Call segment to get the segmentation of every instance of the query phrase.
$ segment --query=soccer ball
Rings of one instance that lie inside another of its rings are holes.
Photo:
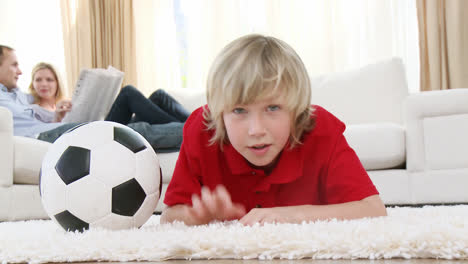
[[[103,227],[109,229],[124,229],[142,226],[154,212],[161,194],[162,176],[157,156],[150,144],[139,134],[126,126],[117,123],[105,121],[96,121],[75,127],[66,132],[51,145],[43,160],[39,183],[39,189],[43,206],[49,216],[67,231],[82,231],[94,227]]]

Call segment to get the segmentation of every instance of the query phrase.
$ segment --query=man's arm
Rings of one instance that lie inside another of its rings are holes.
[[[335,218],[340,220],[347,219],[354,219],[368,217],[386,216],[387,214],[386,209],[379,196],[380,195],[373,195],[358,201],[349,202],[340,204],[324,205],[306,205],[270,208],[258,209],[259,208],[253,209],[240,220],[241,223],[245,225],[252,225],[256,223],[270,223],[274,222],[279,223],[299,223],[303,221],[311,221],[331,219]]]

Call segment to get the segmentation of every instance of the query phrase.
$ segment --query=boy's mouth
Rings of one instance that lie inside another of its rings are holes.
[[[261,150],[271,145],[267,144],[260,144],[258,145],[251,146],[249,147],[255,150]]]
[[[265,155],[269,151],[271,144],[257,144],[259,145],[254,145],[249,147],[250,151],[255,155],[257,156],[261,156]]]

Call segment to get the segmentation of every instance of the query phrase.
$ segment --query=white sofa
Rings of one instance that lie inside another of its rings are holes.
[[[347,124],[345,135],[349,143],[355,150],[364,166],[377,187],[386,205],[441,203],[468,203],[468,89],[457,89],[445,91],[427,92],[408,95],[408,91],[402,62],[398,59],[392,59],[350,71],[318,77],[312,80],[312,102],[324,106]],[[41,204],[37,184],[42,158],[51,144],[33,139],[13,136],[11,114],[6,108],[0,108],[0,221],[28,219],[48,218]],[[204,92],[185,89],[168,91],[191,111],[206,103]],[[177,153],[158,154],[163,174],[163,197],[173,171],[178,155]],[[161,211],[164,206],[161,198],[156,211]]]

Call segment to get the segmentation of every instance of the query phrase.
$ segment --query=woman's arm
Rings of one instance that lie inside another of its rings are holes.
[[[71,111],[72,105],[72,104],[70,100],[62,100],[57,103],[56,108],[54,122],[61,122],[65,115],[70,111]]]

